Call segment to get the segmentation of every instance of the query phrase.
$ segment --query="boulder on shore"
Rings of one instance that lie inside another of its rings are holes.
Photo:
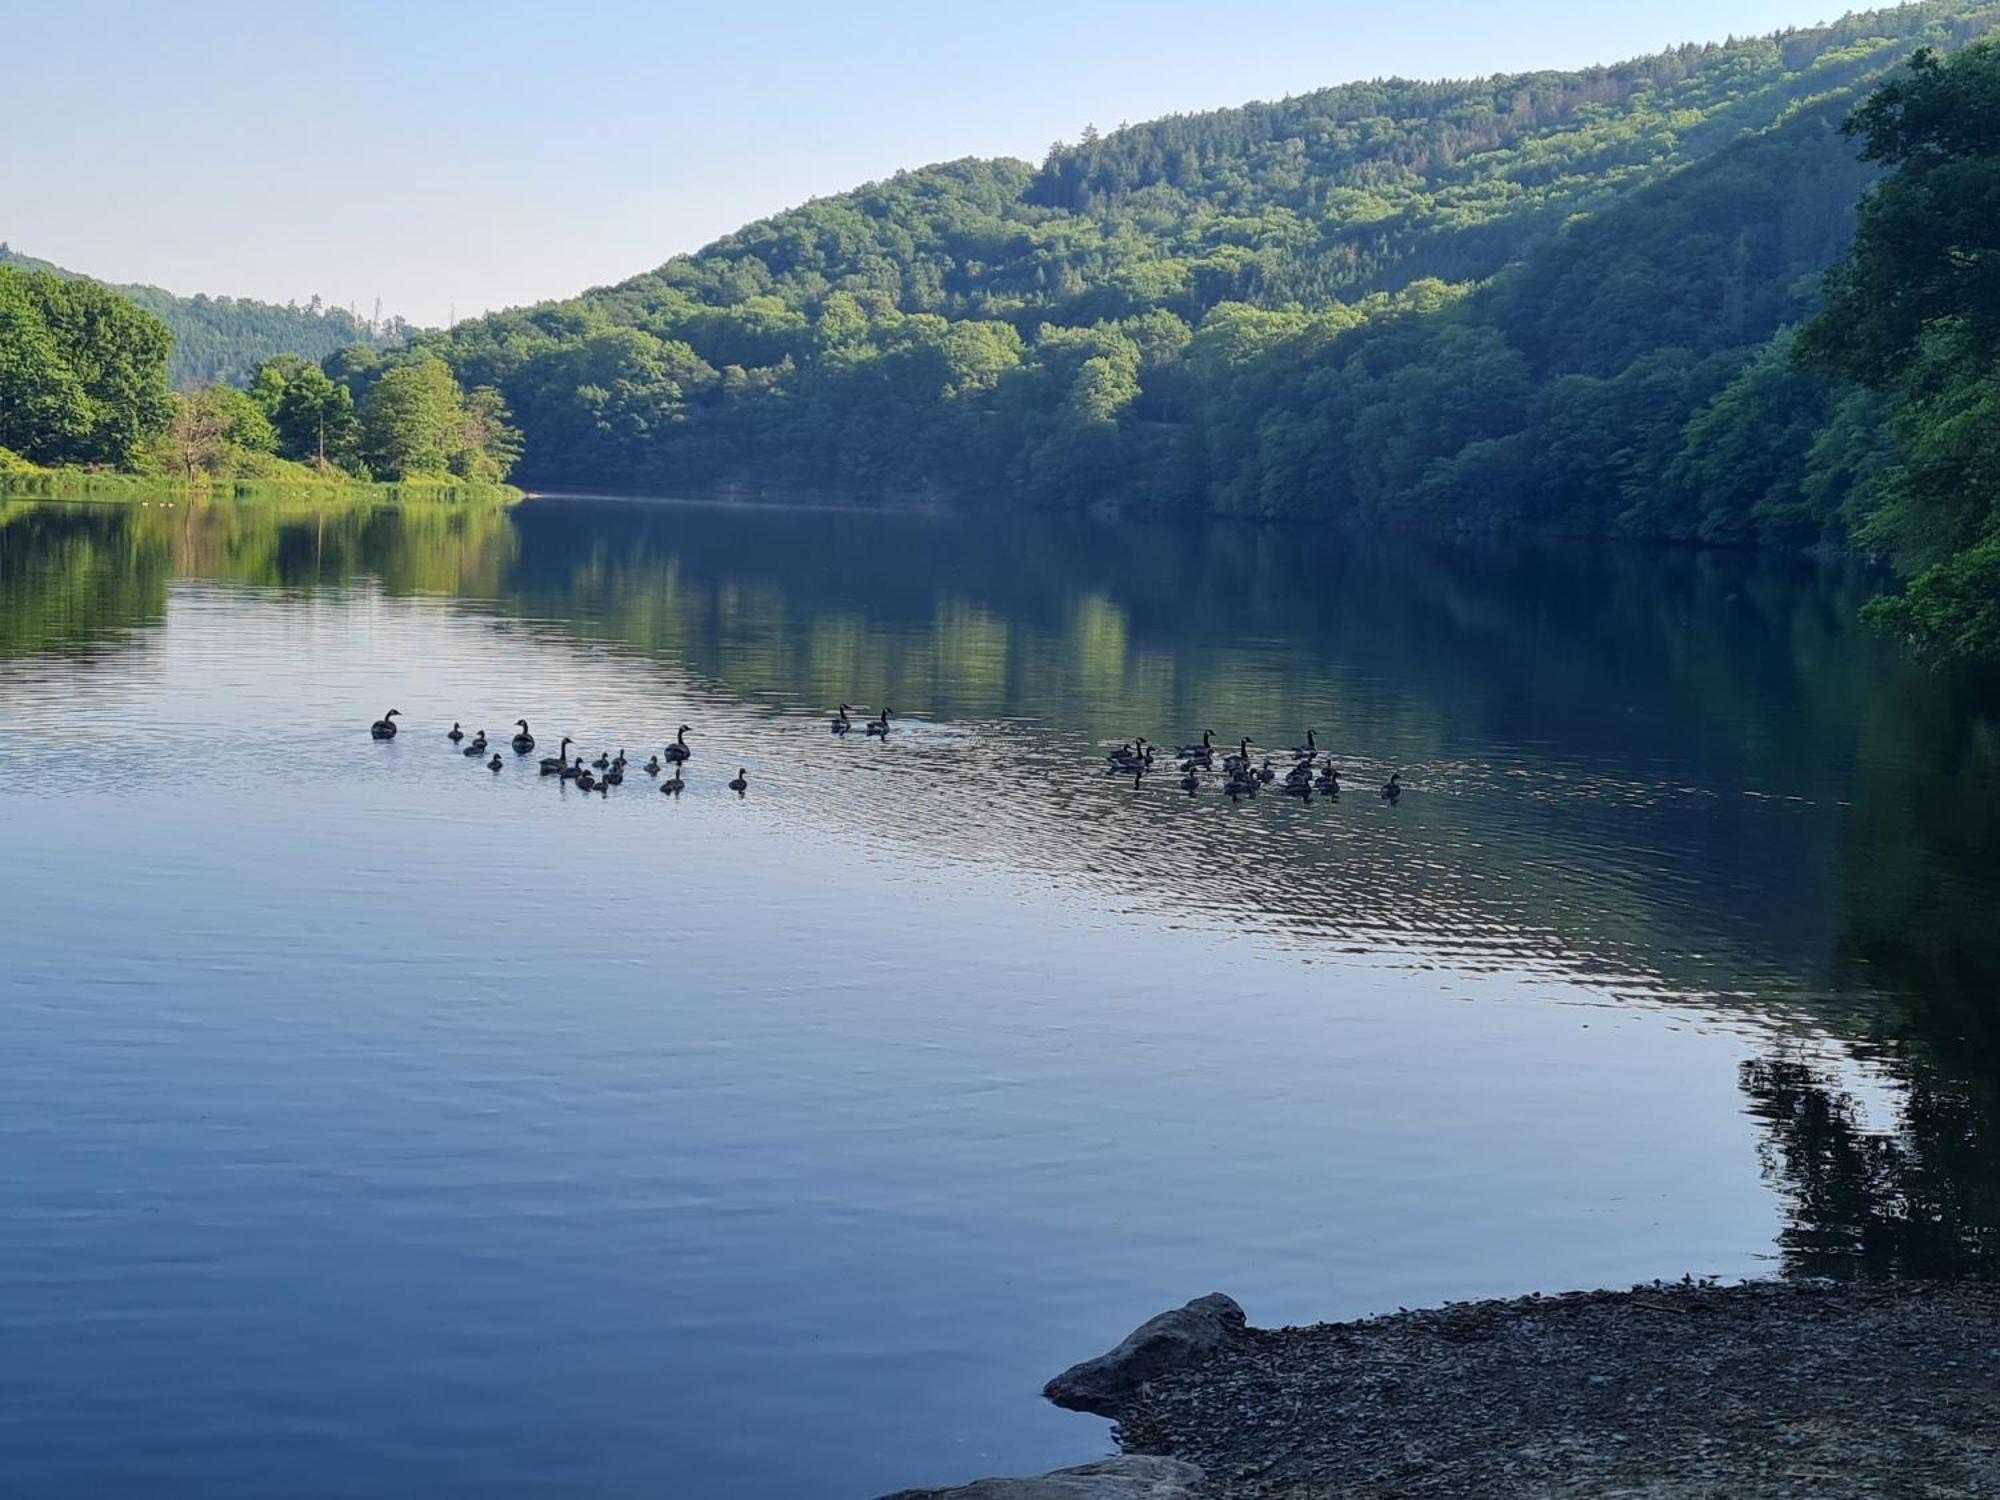
[[[1202,1470],[1190,1464],[1159,1457],[1128,1455],[1031,1478],[985,1479],[957,1488],[901,1491],[882,1500],[1194,1500],[1205,1477]]]
[[[1213,1293],[1161,1314],[1143,1324],[1109,1352],[1071,1367],[1047,1383],[1042,1394],[1056,1406],[1114,1418],[1146,1382],[1200,1363],[1237,1341],[1244,1333],[1247,1317],[1241,1306],[1225,1294]]]

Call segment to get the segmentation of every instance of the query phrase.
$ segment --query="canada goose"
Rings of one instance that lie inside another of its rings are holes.
[[[741,795],[746,791],[748,786],[746,768],[739,767],[738,775],[728,783],[730,789]]]
[[[536,744],[525,719],[516,720],[519,731],[512,739],[511,744],[516,753],[527,754],[534,749]]]
[[[657,776],[663,767],[658,755],[652,755],[643,768],[649,776]]]
[[[1340,791],[1339,772],[1329,760],[1322,768],[1317,781],[1317,789],[1322,793],[1337,797]]]
[[[1383,785],[1380,794],[1383,799],[1393,804],[1399,800],[1403,790],[1400,783],[1400,772],[1393,773],[1388,782]]]
[[[675,742],[665,747],[663,753],[667,762],[676,765],[684,763],[691,757],[691,751],[685,741],[685,736],[691,726],[684,724],[678,728]]]
[[[461,741],[465,737],[459,722],[455,721],[445,737],[454,743]]]
[[[567,737],[563,737],[558,756],[542,758],[540,762],[540,774],[545,775],[565,774],[568,768],[567,747],[572,741]]]
[[[1204,729],[1200,745],[1182,746],[1177,748],[1177,753],[1180,757],[1192,759],[1206,759],[1212,757],[1213,749],[1213,729]]]
[[[1142,772],[1151,768],[1154,752],[1148,742],[1140,738],[1107,757],[1116,771],[1138,770]]]
[[[562,769],[559,774],[565,781],[574,781],[582,779],[587,773],[580,756],[575,758],[572,764]]]
[[[621,785],[624,778],[624,772],[622,766],[615,762],[605,771],[602,780],[603,785],[607,787]]]
[[[618,753],[612,760],[612,765],[617,768],[622,770],[628,763],[627,756],[622,746]]]
[[[497,772],[503,769],[504,762],[500,754],[496,750],[488,764],[488,769],[492,771]]]
[[[1224,791],[1233,799],[1246,795],[1254,797],[1261,791],[1262,783],[1254,774],[1239,772],[1230,777],[1224,787]]]
[[[485,755],[488,745],[483,729],[463,748],[462,753],[469,758],[475,758]]]
[[[852,724],[849,716],[850,706],[843,703],[839,707],[837,715],[831,722],[831,732],[837,735],[845,735],[851,732]]]
[[[1183,791],[1191,795],[1195,794],[1200,790],[1201,782],[1196,770],[1190,766],[1178,784]]]
[[[398,732],[397,725],[393,722],[400,714],[400,710],[391,708],[383,717],[372,724],[369,730],[373,739],[380,740],[389,740],[394,738]]]
[[[1313,761],[1300,761],[1287,771],[1286,780],[1288,784],[1308,784],[1312,780],[1313,772]]]
[[[1310,780],[1288,780],[1281,790],[1281,794],[1286,796],[1297,797],[1309,802],[1314,794],[1314,789]]]
[[[874,737],[886,737],[890,731],[890,720],[893,710],[886,707],[881,710],[879,718],[868,723],[865,731],[866,735]]]
[[[601,771],[607,769],[610,764],[610,759],[607,751],[601,750],[599,756],[591,763],[594,768]]]
[[[1238,751],[1224,758],[1224,770],[1229,771],[1240,771],[1250,766],[1249,748],[1251,741],[1245,736],[1240,742]]]
[[[573,779],[577,788],[582,791],[593,791],[597,785],[597,780],[589,769],[582,766],[579,757],[578,766]]]
[[[677,769],[672,776],[661,782],[659,789],[661,793],[677,796],[684,790],[685,782]]]
[[[1294,747],[1293,752],[1294,759],[1309,761],[1317,756],[1316,741],[1316,731],[1309,728],[1304,746]]]
[[[1263,784],[1269,784],[1274,781],[1276,775],[1271,758],[1266,757],[1261,767],[1256,770],[1255,775]]]

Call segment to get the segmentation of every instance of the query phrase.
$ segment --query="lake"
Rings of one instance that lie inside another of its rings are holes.
[[[1223,1289],[1269,1326],[1460,1299],[1704,1275],[1992,1275],[2000,1255],[2000,695],[1990,680],[1925,674],[1854,622],[1879,577],[1858,566],[1752,554],[1107,522],[549,499],[507,508],[0,503],[0,1140],[0,1448],[16,1493],[175,1496],[851,1496],[1082,1461],[1110,1450],[1106,1424],[1045,1406],[1040,1382],[1170,1304]],[[1341,800],[1229,799],[1106,773],[1120,741],[1251,737],[1283,766],[1310,727],[1345,772]],[[632,757],[627,783],[602,797],[536,774],[561,737]],[[678,799],[638,770],[686,722],[694,752]],[[828,732],[840,702],[898,711],[886,743]],[[504,751],[496,774],[444,738],[455,719]],[[522,716],[541,746],[523,759],[504,746]],[[378,744],[367,726],[395,706],[403,732]]]

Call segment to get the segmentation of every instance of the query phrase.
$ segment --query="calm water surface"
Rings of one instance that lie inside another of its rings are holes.
[[[11,1493],[173,1496],[840,1496],[1080,1461],[1109,1450],[1104,1424],[1044,1407],[1038,1383],[1169,1303],[1222,1288],[1274,1325],[1460,1298],[1698,1274],[1989,1275],[2000,1260],[2000,700],[1991,683],[1918,673],[1851,623],[1871,577],[1782,559],[1600,548],[1462,546],[1291,533],[546,500],[510,511],[4,504],[0,521],[0,1448]],[[1342,802],[1198,798],[1101,774],[1109,745],[1243,734],[1289,748],[1312,726],[1348,773]],[[692,723],[688,792],[676,803],[639,775],[605,799],[465,760],[442,737],[454,718],[501,740],[524,714],[541,740],[646,754]],[[826,732],[840,700],[901,710],[887,745]],[[396,742],[371,743],[365,726],[390,705],[406,710]],[[1393,809],[1372,788],[1396,768],[1411,790]]]

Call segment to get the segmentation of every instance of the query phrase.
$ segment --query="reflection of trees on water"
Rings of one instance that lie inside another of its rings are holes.
[[[1787,1268],[1804,1275],[2000,1276],[2000,904],[2000,719],[1994,682],[1974,674],[1893,682],[1870,710],[1863,732],[1867,745],[1840,843],[1844,927],[1837,946],[1842,974],[1872,1002],[1836,1017],[1834,1024],[1892,1085],[1896,1118],[1870,1127],[1857,1103],[1831,1074],[1795,1058],[1774,1057],[1746,1066],[1742,1082],[1753,1113],[1768,1127],[1767,1167],[1791,1203],[1782,1243]]]
[[[1999,1146],[1989,1100],[1978,1100],[1960,1083],[1942,1084],[1925,1070],[1889,1069],[1898,1082],[1895,1123],[1871,1128],[1860,1105],[1832,1074],[1797,1057],[1779,1055],[1744,1063],[1741,1081],[1753,1114],[1769,1132],[1762,1152],[1768,1177],[1787,1199],[1787,1222],[1779,1241],[1786,1274],[1839,1277],[1993,1277],[2000,1274],[2000,1216],[1996,1216],[1994,1153]]]
[[[388,593],[492,596],[515,559],[518,538],[503,506],[481,502],[417,503],[391,508],[370,500],[290,502],[276,498],[253,501],[186,502],[165,505],[10,502],[0,507],[0,659],[77,649],[165,620],[167,584],[181,578],[294,590],[350,584],[358,575],[375,575]]]
[[[1747,1066],[1741,1080],[1793,1218],[1782,1243],[1788,1269],[1818,1274],[1991,1273],[2000,1203],[2000,698],[1992,683],[1912,672],[1854,624],[1866,577],[1753,554],[1419,541],[1269,529],[611,505],[261,506],[8,506],[0,510],[0,658],[80,650],[164,619],[169,582],[197,578],[300,591],[376,578],[387,593],[460,597],[554,639],[608,642],[754,716],[875,696],[906,711],[992,729],[959,740],[936,790],[953,814],[925,802],[858,805],[853,815],[944,841],[1203,899],[1185,871],[1228,871],[1221,888],[1287,936],[1392,945],[1418,938],[1449,967],[1654,976],[1664,997],[1734,988],[1759,1012],[1804,1011],[1892,1082],[1896,1121],[1867,1122],[1831,1075],[1779,1054]],[[1416,767],[1439,796],[1414,799],[1400,821],[1320,808],[1236,819],[1189,817],[1168,798],[1123,803],[1066,778],[1034,818],[963,788],[1009,785],[1023,755],[1067,765],[1080,740],[1245,731],[1290,745],[1309,723],[1338,751]],[[900,790],[921,792],[928,761],[910,756]],[[1779,811],[1733,799],[1748,791],[1795,799]]]

